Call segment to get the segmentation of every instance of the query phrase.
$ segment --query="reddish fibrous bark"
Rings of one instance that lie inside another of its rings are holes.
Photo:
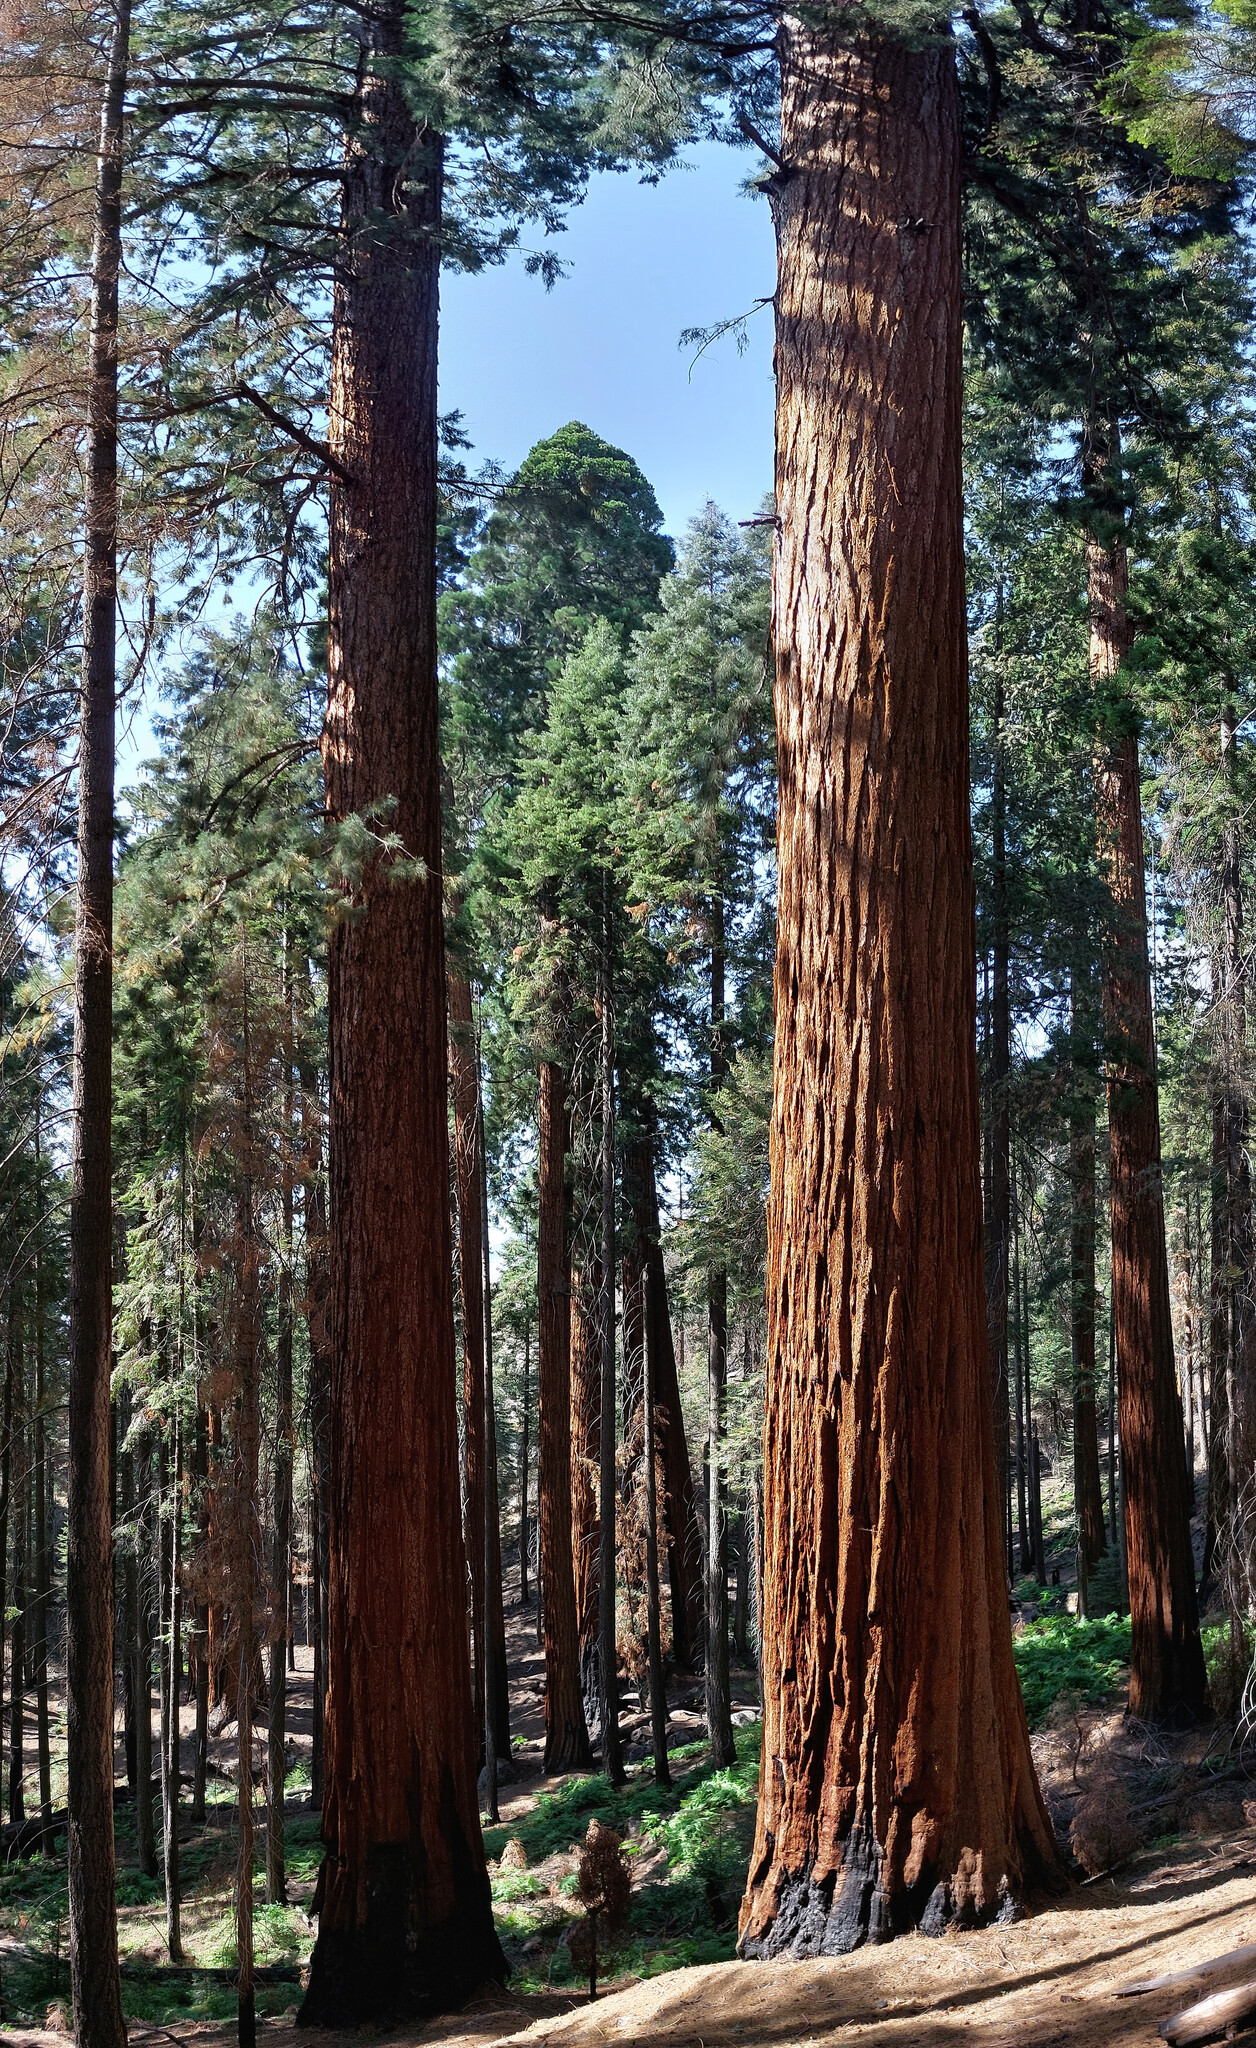
[[[323,744],[327,813],[334,825],[353,816],[396,835],[402,853],[366,847],[329,946],[331,1331],[328,1676],[322,1866],[315,1901],[320,1925],[301,2019],[323,2024],[445,2009],[506,1970],[494,1926],[479,1820],[459,1494],[447,1112],[447,1049],[435,619],[436,371],[442,143],[411,114],[401,76],[407,17],[398,0],[362,18],[357,102],[343,160],[341,244],[335,282],[330,406],[329,697]]]
[[[696,1500],[680,1395],[663,1256],[653,1140],[647,1137],[631,1150],[625,1165],[625,1185],[633,1206],[634,1242],[625,1260],[625,1414],[630,1400],[640,1402],[641,1362],[647,1342],[652,1346],[656,1440],[662,1461],[673,1657],[679,1669],[691,1668],[703,1625],[702,1553]],[[637,1262],[643,1259],[649,1272],[642,1286]],[[630,1312],[642,1322],[639,1332],[630,1328]]]
[[[983,1274],[960,466],[961,332],[959,108],[952,52],[840,37],[840,17],[782,26],[782,169],[771,181],[777,229],[777,551],[774,596],[780,796],[775,1072],[768,1238],[763,1625],[765,1713],[757,1827],[739,1933],[743,1956],[835,1953],[915,1927],[927,1932],[1009,1916],[1032,1888],[1062,1882],[1058,1852],[1036,1781],[1013,1658],[994,1452]]]
[[[587,1706],[596,1705],[599,1614],[598,1583],[600,1527],[598,1491],[600,1435],[600,1354],[597,1316],[601,1277],[599,1261],[591,1260],[586,1271],[572,1270],[570,1300],[571,1519],[573,1567],[582,1688]]]
[[[478,1090],[470,984],[465,974],[451,961],[448,972],[450,1082],[454,1117],[454,1184],[458,1223],[458,1268],[462,1310],[463,1375],[464,1538],[469,1578],[474,1711],[476,1729],[484,1728],[484,1607],[485,1585],[484,1438],[484,1301],[479,1178]]]
[[[1088,1095],[1074,1107],[1070,1120],[1070,1173],[1072,1208],[1070,1240],[1074,1448],[1074,1491],[1078,1536],[1088,1567],[1096,1564],[1107,1548],[1098,1439],[1096,1387],[1095,1246],[1095,1122],[1093,1101]]]
[[[540,1565],[546,1682],[544,1770],[549,1773],[592,1768],[592,1755],[581,1692],[580,1649],[572,1550],[572,1474],[570,1356],[570,1279],[564,1175],[567,1146],[566,1076],[558,1062],[544,1061],[540,1069],[539,1134],[538,1298],[539,1316],[538,1396]]]
[[[1095,770],[1099,853],[1112,903],[1104,975],[1104,1022],[1107,1047],[1112,1285],[1131,1634],[1129,1711],[1154,1722],[1190,1720],[1205,1712],[1207,1683],[1200,1636],[1190,1528],[1190,1491],[1174,1357],[1170,1286],[1164,1220],[1157,1070],[1148,945],[1138,745],[1131,714],[1117,725],[1110,707],[1120,699],[1119,670],[1133,640],[1127,612],[1128,568],[1124,541],[1114,517],[1103,532],[1089,531],[1086,546],[1090,624],[1090,665],[1096,695],[1109,721]],[[1112,453],[1110,432],[1092,421],[1086,482],[1099,495]]]

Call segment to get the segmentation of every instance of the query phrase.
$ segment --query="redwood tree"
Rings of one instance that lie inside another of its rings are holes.
[[[1127,610],[1128,566],[1123,524],[1114,491],[1117,450],[1114,429],[1092,416],[1087,425],[1085,479],[1091,503],[1086,548],[1090,625],[1090,661],[1102,728],[1096,782],[1099,852],[1111,901],[1104,976],[1104,1024],[1108,1058],[1109,1163],[1112,1291],[1131,1630],[1129,1710],[1141,1719],[1175,1721],[1197,1717],[1205,1708],[1207,1683],[1200,1634],[1190,1527],[1191,1495],[1175,1366],[1162,1182],[1159,1100],[1148,944],[1138,742],[1133,708],[1118,678],[1133,639]]]
[[[538,1286],[539,1320],[538,1390],[540,1569],[546,1675],[544,1768],[547,1773],[592,1768],[592,1755],[582,1701],[579,1634],[572,1554],[572,1494],[570,1352],[570,1270],[564,1181],[567,1125],[566,1076],[559,1063],[548,1059],[540,1067]]]
[[[412,113],[401,79],[407,52],[405,7],[394,0],[363,20],[359,81],[342,171],[341,248],[336,272],[330,411],[329,703],[323,743],[328,813],[352,851],[329,959],[331,1330],[328,1680],[322,1865],[315,1902],[320,1922],[301,2019],[324,2024],[445,2008],[505,1969],[494,1927],[479,1821],[458,1481],[446,1091],[446,1018],[435,625],[436,359],[443,142]]]
[[[778,933],[765,1423],[764,1728],[758,1819],[739,1937],[743,1956],[834,1953],[905,1930],[992,1921],[1035,1885],[1060,1882],[1059,1856],[1036,1781],[1012,1653],[994,1452],[982,1261],[960,455],[961,329],[959,113],[953,55],[945,38],[913,46],[846,30],[831,17],[783,25],[781,163],[770,182],[778,237],[775,636],[780,789]]]

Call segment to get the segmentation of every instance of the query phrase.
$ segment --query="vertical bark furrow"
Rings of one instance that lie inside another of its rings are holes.
[[[1036,1882],[1058,1878],[1057,1852],[1035,1779],[1012,1654],[993,1442],[982,1255],[960,473],[961,324],[958,100],[950,50],[842,43],[832,27],[789,24],[783,35],[782,155],[788,170],[773,181],[777,231],[778,537],[774,598],[780,781],[775,1073],[769,1218],[763,1625],[765,1717],[757,1833],[741,1920],[742,1954],[837,1952],[905,1929],[994,1917]]]

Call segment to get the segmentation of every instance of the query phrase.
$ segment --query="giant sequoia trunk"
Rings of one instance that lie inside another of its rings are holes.
[[[327,2024],[445,2008],[505,1969],[494,1927],[479,1823],[458,1477],[446,1077],[446,1019],[435,627],[436,377],[442,143],[411,115],[400,76],[407,18],[400,0],[362,17],[360,81],[344,158],[342,235],[335,289],[330,413],[329,699],[323,749],[329,819],[359,818],[397,836],[402,854],[367,848],[329,949],[331,1234],[331,1320],[329,1596],[323,1863],[316,1894],[319,1928],[302,2019]]]
[[[125,2048],[117,1949],[113,1815],[113,1563],[110,1476],[112,975],[118,488],[117,482],[118,328],[124,112],[129,60],[129,0],[118,0],[101,110],[92,267],[76,920],[70,1233],[66,1655],[67,1659],[68,1907],[72,1990],[78,2048]]]
[[[570,1289],[564,1178],[567,1138],[566,1078],[561,1067],[549,1060],[540,1069],[538,1267],[539,1346],[538,1368],[540,1573],[546,1679],[544,1768],[547,1773],[591,1768],[592,1755],[582,1701],[579,1636],[572,1556],[570,1334]]]
[[[1087,538],[1091,670],[1097,697],[1109,708],[1096,773],[1099,850],[1112,903],[1105,963],[1104,1019],[1108,1056],[1109,1157],[1113,1293],[1124,1514],[1131,1622],[1130,1711],[1143,1720],[1194,1718],[1206,1705],[1206,1677],[1200,1638],[1190,1527],[1190,1489],[1175,1368],[1161,1170],[1160,1123],[1148,946],[1138,746],[1131,707],[1122,721],[1111,714],[1120,667],[1132,641],[1127,612],[1128,569],[1119,516],[1102,503],[1111,437],[1092,421],[1087,480],[1100,504]]]
[[[782,29],[782,173],[773,180],[780,269],[777,299],[777,551],[774,601],[780,789],[775,1072],[768,1247],[763,1623],[765,1713],[757,1829],[739,1935],[743,1956],[835,1953],[909,1929],[990,1922],[1036,1885],[1061,1881],[1058,1854],[1035,1778],[1012,1653],[994,1447],[983,1277],[960,480],[961,317],[959,104],[951,51],[842,38],[826,23]]]

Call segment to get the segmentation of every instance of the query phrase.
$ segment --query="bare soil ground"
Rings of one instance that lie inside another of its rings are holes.
[[[264,2048],[437,2048],[602,2048],[605,2043],[657,2044],[657,2048],[822,2048],[822,2044],[909,2043],[934,2048],[960,2040],[990,2048],[1151,2048],[1164,2018],[1207,1993],[1256,1975],[1252,1958],[1206,1978],[1126,1999],[1115,1993],[1138,1979],[1193,1970],[1214,1957],[1256,1942],[1256,1805],[1244,1801],[1256,1788],[1227,1750],[1224,1730],[1167,1738],[1124,1720],[1119,1712],[1061,1703],[1049,1728],[1033,1739],[1039,1772],[1061,1838],[1070,1837],[1099,1877],[1005,1929],[905,1940],[836,1960],[747,1965],[731,1961],[678,1969],[645,1979],[612,1978],[593,2005],[569,1992],[490,1990],[462,2012],[422,2026],[343,2033],[297,2033],[294,2003],[284,2016],[258,2024]],[[535,1808],[543,1714],[542,1665],[530,1610],[509,1610],[513,1724],[519,1781],[502,1790],[502,1819],[508,1826]],[[234,2048],[235,2028],[209,2022],[157,2025],[136,2020],[131,2029],[132,2048]],[[133,1958],[161,1956],[160,1912],[151,1907],[122,1912],[124,1951]],[[289,1716],[299,1757],[309,1751],[308,1652],[300,1655]],[[700,1729],[699,1705],[683,1691],[671,1707],[672,1744],[691,1742]],[[65,2032],[0,2028],[0,2038],[18,2048],[65,2048]],[[229,1768],[234,1730],[214,1746],[221,1770]]]
[[[1235,1867],[1237,1844],[1216,1840],[1185,1849],[1125,1877],[1088,1888],[1010,1928],[926,1940],[918,1936],[837,1960],[746,1965],[735,1962],[677,1971],[601,1995],[596,2002],[492,1992],[458,2015],[420,2027],[344,2034],[298,2034],[288,2019],[264,2023],[258,2035],[268,2048],[362,2048],[369,2041],[381,2048],[504,2048],[552,2042],[554,2048],[601,2048],[606,2042],[669,2048],[821,2048],[821,2044],[914,2043],[933,2048],[961,2040],[994,2048],[1112,2048],[1155,2043],[1161,2020],[1198,1996],[1253,1974],[1250,1960],[1193,1988],[1190,1983],[1131,1999],[1113,1995],[1124,1983],[1197,1966],[1215,1955],[1256,1941],[1256,1873]],[[130,2041],[228,2048],[235,2030],[212,2025],[157,2028],[137,2022]],[[14,2031],[3,2036],[18,2048],[65,2048],[63,2034]]]

